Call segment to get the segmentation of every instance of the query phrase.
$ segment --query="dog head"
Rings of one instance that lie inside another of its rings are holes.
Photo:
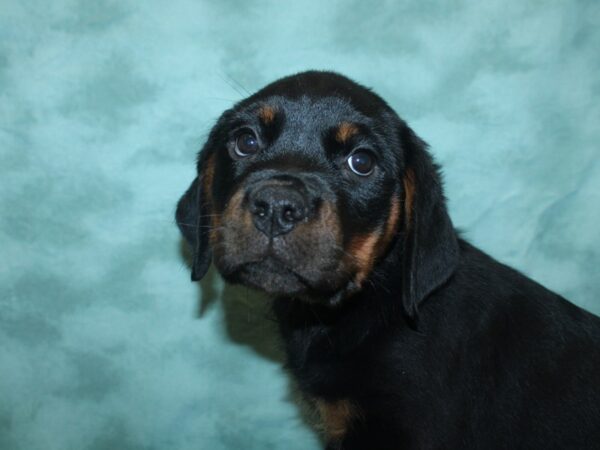
[[[426,150],[426,146],[380,97],[369,90],[338,74],[312,71],[280,79],[223,113],[212,130],[198,158],[197,176],[178,204],[176,218],[182,233],[194,249],[192,280],[199,280],[204,276],[212,260],[226,281],[243,284],[277,296],[285,296],[334,305],[364,289],[375,271],[388,260],[396,261],[393,276],[401,280],[403,305],[408,316],[414,317],[419,302],[451,275],[457,262],[458,248],[455,232],[447,214],[438,172]]]

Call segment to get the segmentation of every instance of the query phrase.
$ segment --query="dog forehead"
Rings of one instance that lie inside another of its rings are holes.
[[[370,124],[371,119],[365,116],[355,109],[350,101],[344,98],[333,96],[315,98],[306,95],[298,98],[288,98],[281,96],[274,96],[263,99],[260,103],[261,107],[268,107],[283,117],[286,129],[290,130],[294,129],[308,131],[317,131],[339,126],[343,122]]]
[[[306,97],[313,99],[321,99],[333,97],[346,100],[348,104],[352,104],[355,110],[359,111],[367,117],[377,117],[384,111],[390,108],[383,99],[369,89],[338,73],[327,71],[317,71],[311,70],[282,78],[267,85],[240,103],[247,105],[272,96],[280,96],[291,100]]]

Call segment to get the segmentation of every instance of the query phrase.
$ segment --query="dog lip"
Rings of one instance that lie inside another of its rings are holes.
[[[262,258],[255,260],[242,263],[238,268],[242,270],[250,266],[254,266],[265,265],[266,270],[277,275],[292,275],[300,282],[308,287],[312,287],[309,281],[290,267],[283,261],[275,255],[269,252],[262,257]]]
[[[232,278],[237,282],[259,290],[269,294],[281,296],[298,295],[312,289],[305,279],[296,272],[287,266],[282,264],[273,258],[268,257],[260,260],[250,261],[239,264],[232,274]]]

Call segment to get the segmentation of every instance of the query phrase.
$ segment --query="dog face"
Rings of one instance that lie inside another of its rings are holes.
[[[438,176],[424,145],[382,99],[367,89],[338,74],[326,72],[306,72],[274,82],[224,113],[212,130],[198,160],[198,176],[179,202],[176,217],[182,233],[194,247],[193,280],[201,279],[212,260],[226,281],[244,284],[277,296],[287,296],[334,305],[364,288],[376,267],[391,258],[401,262],[405,294],[403,299],[408,313],[415,312],[417,301],[449,277],[457,251],[453,229],[446,213]]]

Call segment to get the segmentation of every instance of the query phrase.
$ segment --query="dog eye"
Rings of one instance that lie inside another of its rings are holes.
[[[350,169],[356,174],[360,176],[366,176],[370,175],[373,171],[375,164],[375,160],[373,156],[370,152],[362,150],[358,150],[353,153],[347,158],[347,163]]]
[[[245,157],[251,155],[255,153],[259,150],[259,143],[257,137],[253,133],[249,131],[245,131],[237,137],[234,150],[236,155],[241,157]]]

